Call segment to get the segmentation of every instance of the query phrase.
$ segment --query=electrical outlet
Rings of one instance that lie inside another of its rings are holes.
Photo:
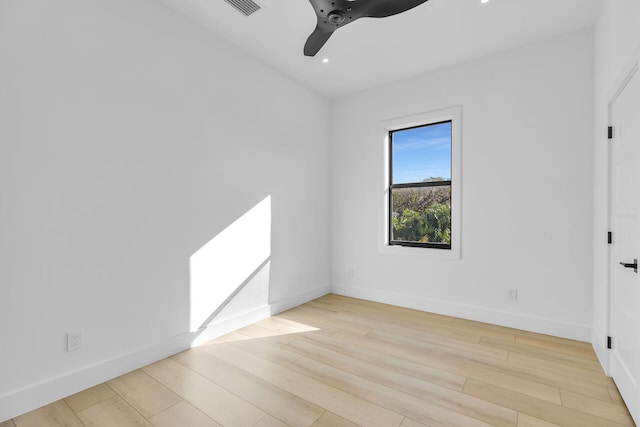
[[[509,289],[508,294],[509,300],[512,301],[517,301],[518,299],[518,289]]]
[[[80,331],[75,333],[68,333],[67,336],[67,351],[69,352],[78,350],[81,346],[81,335]]]

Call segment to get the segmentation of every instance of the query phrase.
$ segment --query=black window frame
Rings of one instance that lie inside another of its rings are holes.
[[[432,122],[427,122],[419,125],[406,127],[390,130],[388,130],[388,140],[389,144],[388,149],[389,170],[388,197],[388,213],[387,217],[388,231],[388,246],[400,246],[449,250],[452,248],[451,243],[421,242],[417,242],[398,240],[393,240],[393,224],[392,220],[393,210],[393,189],[449,186],[451,190],[450,197],[450,203],[452,210],[451,216],[453,219],[452,180],[433,181],[393,184],[393,133],[397,132],[447,123],[451,123],[451,138],[450,169],[452,172],[453,162],[453,129],[454,121],[451,119]],[[454,229],[450,229],[451,236],[453,236]]]

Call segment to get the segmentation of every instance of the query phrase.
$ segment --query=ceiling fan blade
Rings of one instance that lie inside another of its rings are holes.
[[[381,18],[398,14],[406,11],[426,2],[428,0],[395,0],[391,1],[387,0],[370,0],[365,6],[364,16],[370,17]]]
[[[315,56],[319,50],[320,50],[333,33],[333,30],[322,28],[319,22],[312,34],[308,38],[305,44],[304,49],[304,56]]]

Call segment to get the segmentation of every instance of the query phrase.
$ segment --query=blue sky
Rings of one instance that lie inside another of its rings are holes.
[[[393,132],[393,184],[401,183],[420,182],[431,177],[440,177],[446,180],[451,180],[451,122]]]

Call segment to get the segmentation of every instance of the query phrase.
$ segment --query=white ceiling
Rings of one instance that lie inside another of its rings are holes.
[[[303,46],[316,24],[316,17],[309,0],[256,0],[262,9],[247,18],[223,0],[161,0],[161,1],[239,47],[311,88],[329,97],[335,97],[416,75],[435,69],[484,56],[538,40],[570,32],[593,25],[601,0],[493,0],[483,5],[479,0],[431,0],[405,13],[381,19],[363,18],[337,30],[315,57],[304,57]],[[326,57],[331,61],[326,65],[321,60]]]

